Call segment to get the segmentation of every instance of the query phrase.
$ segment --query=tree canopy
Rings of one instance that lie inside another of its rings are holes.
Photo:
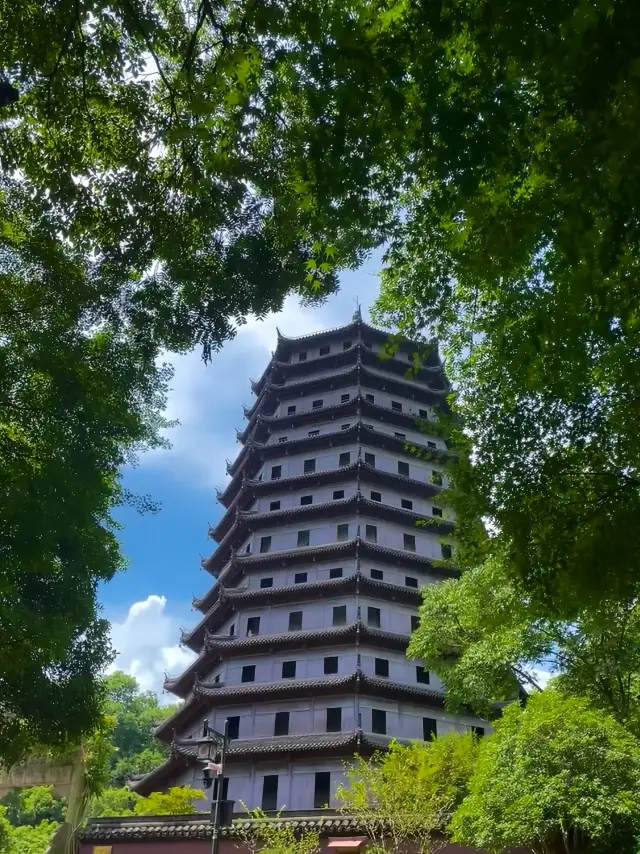
[[[638,7],[629,0],[534,0],[409,3],[380,0],[294,4],[237,0],[231,3],[126,0],[47,3],[1,1],[0,65],[20,97],[5,92],[0,109],[0,163],[6,177],[0,189],[3,226],[0,232],[0,305],[1,546],[8,573],[0,588],[0,640],[8,670],[0,674],[0,755],[8,762],[27,749],[34,707],[47,710],[41,729],[54,744],[90,729],[99,709],[95,676],[109,656],[104,627],[95,610],[95,587],[123,565],[109,511],[124,498],[117,472],[135,450],[156,444],[167,374],[157,367],[158,354],[200,346],[207,358],[251,311],[263,316],[292,291],[316,300],[334,291],[338,267],[356,264],[372,246],[387,246],[378,319],[443,345],[460,392],[457,406],[474,447],[473,465],[459,468],[454,481],[468,496],[457,525],[463,544],[473,545],[467,567],[499,549],[512,582],[521,582],[535,618],[572,621],[604,600],[626,607],[637,596],[638,548],[632,536],[640,518],[637,361],[640,329],[635,279],[638,251]],[[476,538],[479,517],[490,520],[499,537]],[[53,330],[52,348],[38,333]],[[42,618],[33,602],[48,603]]]

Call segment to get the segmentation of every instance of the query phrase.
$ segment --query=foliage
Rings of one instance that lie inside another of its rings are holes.
[[[133,814],[133,809],[140,796],[136,794],[126,787],[114,788],[109,787],[104,789],[89,802],[87,813],[87,817],[127,816]]]
[[[640,822],[640,746],[637,740],[612,718],[588,707],[583,699],[563,697],[558,691],[547,690],[531,697],[525,708],[512,704],[496,724],[495,733],[481,745],[477,766],[469,784],[469,794],[455,812],[451,824],[453,840],[494,852],[521,846],[539,854],[576,854],[584,852],[633,853]]]
[[[269,818],[261,809],[247,810],[252,823],[238,822],[233,826],[239,837],[253,854],[311,854],[315,854],[320,848],[319,834],[315,831],[306,829],[301,832],[297,830],[290,824],[282,824],[278,822],[279,814],[274,818]]]
[[[26,826],[12,827],[9,836],[8,847],[4,850],[0,848],[4,854],[45,854],[52,836],[57,826],[55,822],[44,820],[38,824],[33,826]]]
[[[414,840],[422,853],[433,850],[433,832],[445,830],[455,809],[463,799],[476,762],[477,740],[470,734],[451,733],[435,739],[431,743],[413,742],[409,747],[392,741],[389,750],[376,755],[370,760],[359,757],[346,771],[346,785],[338,788],[336,795],[342,810],[357,819],[366,830],[376,851],[398,851],[410,840]]]
[[[197,812],[194,802],[203,800],[203,791],[188,786],[172,787],[165,793],[152,793],[148,796],[136,800],[133,811],[135,815],[178,815],[193,814]]]
[[[158,411],[164,406],[167,371],[148,360],[123,332],[100,321],[109,276],[51,234],[46,218],[24,194],[9,196],[0,185],[0,372],[0,550],[4,557],[0,587],[0,646],[3,650],[0,684],[0,760],[10,764],[35,747],[65,750],[96,725],[103,697],[97,678],[110,658],[108,623],[97,614],[96,584],[109,579],[124,565],[110,512],[114,505],[131,500],[120,484],[119,469],[139,448],[160,444]],[[141,510],[149,505],[143,498],[137,502]]]
[[[160,706],[154,692],[141,692],[135,679],[117,670],[104,680],[107,696],[107,713],[113,716],[114,724],[112,739],[114,751],[110,758],[110,786],[121,786],[135,775],[149,772],[166,758],[167,749],[156,740],[153,735],[154,728],[165,718],[174,712],[176,707],[170,705]]]
[[[640,608],[637,602],[625,603],[602,602],[597,610],[583,609],[572,622],[540,617],[523,587],[513,579],[498,556],[493,556],[475,569],[465,572],[460,579],[450,580],[423,588],[419,625],[411,639],[408,656],[426,660],[430,669],[445,682],[447,705],[455,711],[468,704],[483,716],[490,715],[494,703],[514,698],[523,684],[530,690],[539,688],[535,667],[556,672],[554,684],[566,692],[588,698],[593,706],[609,713],[640,736],[639,674],[640,670]]]
[[[54,797],[53,786],[36,786],[19,790],[11,791],[0,799],[0,804],[4,809],[4,814],[13,826],[34,826],[45,820],[59,822],[64,819],[65,802],[63,798]]]

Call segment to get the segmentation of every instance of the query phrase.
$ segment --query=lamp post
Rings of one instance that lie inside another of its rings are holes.
[[[204,776],[204,784],[206,789],[212,786],[214,775],[218,782],[215,796],[212,800],[211,810],[213,827],[211,854],[218,854],[220,830],[222,814],[222,795],[226,752],[229,740],[228,735],[228,720],[225,721],[223,734],[209,727],[208,720],[203,721],[203,736],[197,741],[198,759],[205,761]],[[219,762],[215,761],[219,753]]]

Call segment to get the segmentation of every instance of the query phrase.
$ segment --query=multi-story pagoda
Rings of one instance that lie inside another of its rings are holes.
[[[416,350],[405,342],[391,358],[384,353],[388,335],[365,324],[357,313],[350,326],[298,338],[278,337],[277,348],[261,379],[252,383],[256,403],[244,412],[248,423],[238,437],[243,449],[227,470],[232,479],[218,497],[226,512],[210,533],[219,546],[202,565],[217,581],[194,605],[204,616],[181,640],[199,655],[180,677],[167,679],[164,687],[185,700],[177,712],[157,729],[158,738],[171,744],[171,758],[135,785],[143,793],[185,783],[202,788],[202,765],[196,762],[193,740],[200,735],[205,717],[213,728],[222,730],[227,719],[230,739],[222,796],[253,808],[305,810],[334,804],[333,795],[343,775],[344,760],[382,748],[391,739],[430,739],[433,733],[482,728],[485,723],[471,716],[454,716],[443,709],[443,685],[417,661],[406,660],[405,651],[417,618],[421,587],[456,573],[450,565],[452,517],[439,497],[445,482],[446,444],[427,428],[450,389],[435,350],[407,379]]]

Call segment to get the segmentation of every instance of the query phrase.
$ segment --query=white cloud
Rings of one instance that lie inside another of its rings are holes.
[[[294,297],[287,297],[281,312],[272,314],[261,320],[251,316],[239,330],[235,338],[213,355],[211,364],[205,366],[198,352],[170,358],[175,371],[165,415],[181,423],[167,433],[172,446],[170,451],[158,450],[142,456],[140,464],[158,467],[175,477],[189,481],[191,485],[209,490],[216,486],[223,487],[226,479],[225,460],[235,458],[239,450],[234,427],[244,427],[242,404],[250,406],[254,400],[248,379],[259,379],[277,343],[277,327],[284,334],[292,337],[304,335],[325,328],[347,324],[354,312],[356,294],[362,305],[365,316],[378,291],[378,277],[371,271],[379,266],[376,260],[359,272],[344,274],[341,292],[319,308],[304,306]]]
[[[111,621],[111,639],[118,656],[110,670],[121,670],[137,679],[142,690],[154,690],[162,703],[175,702],[175,698],[169,695],[161,695],[165,671],[175,676],[183,671],[195,657],[193,652],[174,643],[178,633],[178,621],[166,612],[167,599],[163,596],[149,595],[145,600],[136,602],[130,607],[123,621]]]

